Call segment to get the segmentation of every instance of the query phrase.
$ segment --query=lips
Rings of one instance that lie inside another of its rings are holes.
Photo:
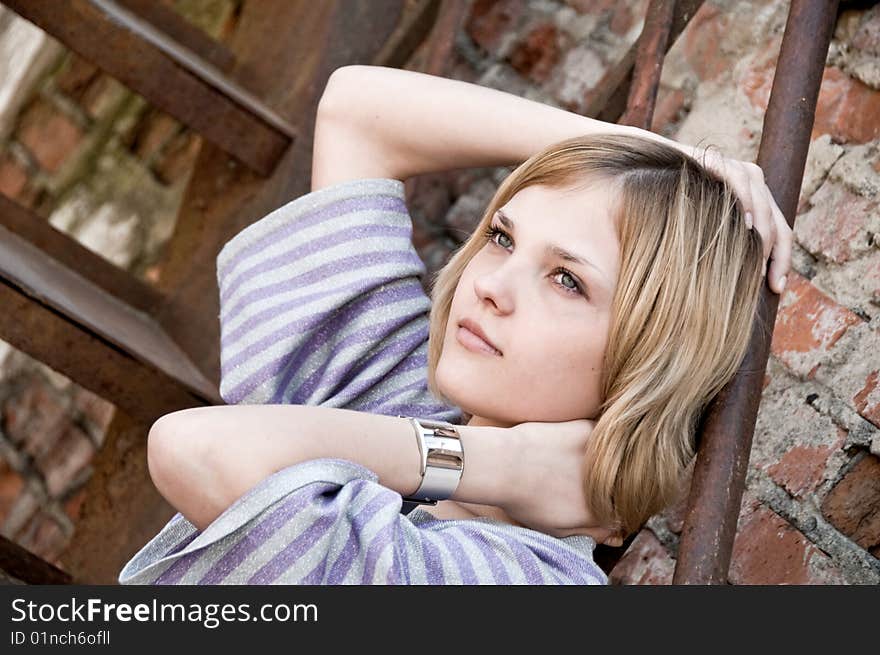
[[[502,353],[476,322],[469,319],[463,319],[459,324],[460,328],[464,328],[466,332],[462,337],[470,342],[470,344],[478,347],[482,345],[486,351],[494,354],[501,355]]]

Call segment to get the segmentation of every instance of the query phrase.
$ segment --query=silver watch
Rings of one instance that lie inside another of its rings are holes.
[[[406,418],[411,422],[415,430],[421,456],[421,471],[422,481],[416,492],[402,500],[422,504],[436,505],[437,501],[451,497],[455,491],[463,474],[464,460],[463,446],[456,425],[446,422],[398,415],[399,418]]]

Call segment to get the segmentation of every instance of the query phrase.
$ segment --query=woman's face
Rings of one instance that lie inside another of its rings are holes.
[[[436,368],[436,381],[444,395],[472,417],[469,424],[507,427],[528,421],[554,422],[595,418],[601,403],[599,384],[608,332],[610,309],[619,266],[619,247],[612,215],[615,186],[606,181],[575,189],[563,190],[535,184],[519,191],[500,209],[505,218],[496,213],[489,227],[498,229],[466,266],[455,292],[444,337],[442,354]],[[459,326],[465,319],[477,323],[500,354],[471,350],[465,344],[474,343],[473,335]],[[589,263],[572,262],[549,249],[557,246]]]

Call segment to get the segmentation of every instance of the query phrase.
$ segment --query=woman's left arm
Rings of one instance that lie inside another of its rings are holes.
[[[405,496],[414,493],[419,486],[420,453],[411,422],[399,417],[319,406],[254,404],[192,408],[165,415],[153,424],[148,436],[148,467],[156,487],[166,499],[200,530],[204,529],[238,498],[261,481],[276,472],[300,462],[327,457],[345,459],[362,465],[378,474],[379,483]],[[452,498],[464,502],[503,506],[511,489],[515,488],[517,459],[510,442],[518,437],[510,430],[502,427],[458,426],[466,456],[466,462],[461,481]]]

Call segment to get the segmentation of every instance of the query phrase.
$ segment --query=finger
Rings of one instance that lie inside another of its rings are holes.
[[[754,164],[748,164],[746,168],[749,176],[752,197],[754,201],[753,217],[756,228],[762,236],[763,256],[766,261],[771,255],[776,241],[777,227],[768,195],[769,191],[765,184],[762,170]]]
[[[755,228],[761,236],[762,242],[762,250],[764,265],[764,272],[766,275],[766,268],[768,260],[772,255],[777,239],[777,231],[776,222],[772,215],[768,218],[765,214],[760,218],[756,218]]]
[[[772,263],[770,267],[770,279],[772,283],[771,288],[777,293],[781,294],[786,286],[787,276],[791,268],[791,262],[793,243],[793,231],[773,199],[768,188],[767,193],[773,208],[773,217],[776,228],[776,237],[772,257]]]

